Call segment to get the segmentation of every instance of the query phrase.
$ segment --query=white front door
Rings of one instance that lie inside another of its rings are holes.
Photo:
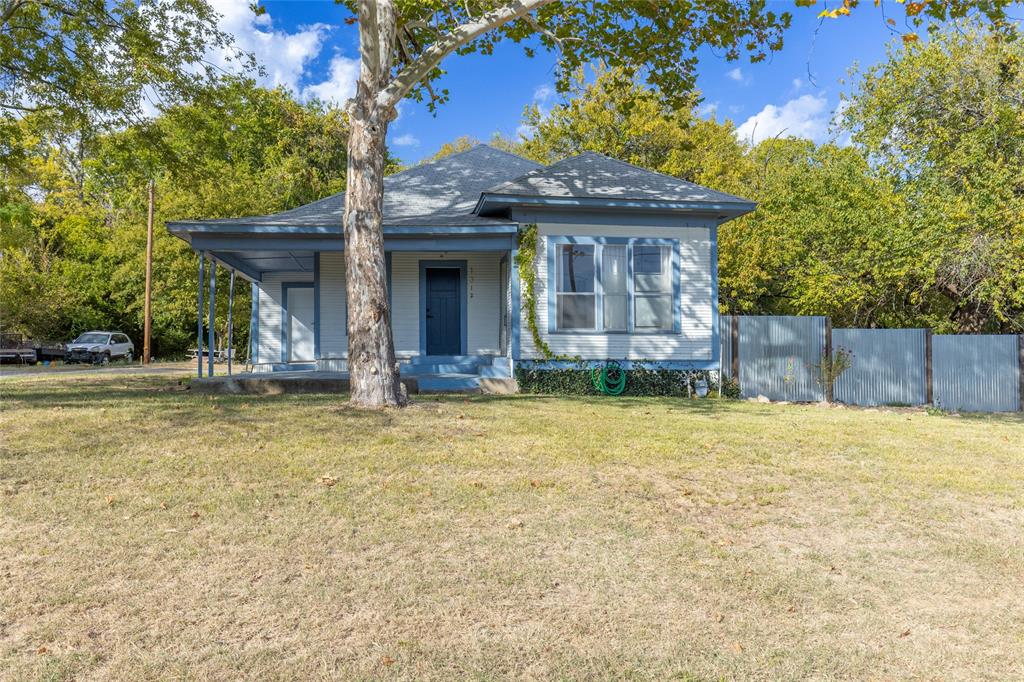
[[[287,299],[288,331],[288,361],[315,361],[314,346],[314,288],[289,288]]]

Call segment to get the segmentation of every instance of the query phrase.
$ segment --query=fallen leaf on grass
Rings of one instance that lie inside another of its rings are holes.
[[[338,482],[338,478],[330,475],[324,475],[319,478],[319,482],[327,487],[331,487]]]
[[[714,620],[718,623],[722,623],[724,620],[724,615],[722,614],[717,614]]]
[[[389,656],[386,655],[381,657],[381,663],[385,666],[391,666],[397,661]]]
[[[908,627],[907,629],[900,633],[899,638],[903,638],[908,637],[911,633],[911,631]]]
[[[109,495],[105,498],[107,506],[113,506],[115,501],[114,497]]]
[[[36,653],[40,655],[44,654],[48,652],[48,648],[45,646],[40,646],[36,651]]]
[[[734,653],[739,654],[743,652],[743,647],[740,643],[736,642],[733,642],[731,646],[731,650],[732,649]]]
[[[517,519],[513,519],[507,524],[507,528],[511,530],[516,529],[520,529],[524,527],[524,521]]]
[[[191,518],[196,519],[200,518],[200,515],[198,511],[193,511],[190,515]]]

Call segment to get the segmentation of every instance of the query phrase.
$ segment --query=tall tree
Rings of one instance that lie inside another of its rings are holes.
[[[666,0],[662,2],[637,2],[633,0],[468,0],[456,3],[437,0],[345,0],[359,26],[361,68],[355,95],[347,104],[350,126],[346,203],[344,215],[347,290],[349,294],[349,364],[352,404],[371,408],[404,404],[395,357],[387,297],[382,226],[383,173],[386,133],[404,96],[427,100],[431,109],[446,100],[448,92],[432,87],[442,72],[440,64],[449,54],[489,53],[504,39],[519,43],[535,36],[543,48],[559,52],[556,86],[565,92],[575,70],[599,58],[630,80],[640,73],[668,105],[686,100],[693,88],[697,47],[708,46],[720,50],[729,59],[737,59],[745,49],[756,62],[782,46],[782,33],[791,23],[789,12],[777,13],[762,0],[731,2],[724,0]],[[957,0],[949,3],[907,3],[905,11],[912,21],[946,18],[977,7],[1000,22],[1009,0]],[[837,15],[848,14],[859,2],[845,0]],[[815,0],[796,0],[797,5],[813,5]]]
[[[940,32],[908,49],[892,48],[886,60],[859,73],[842,117],[856,144],[865,148],[878,171],[886,175],[902,198],[902,219],[917,258],[918,296],[945,315],[932,323],[941,330],[965,332],[1000,330],[1017,333],[1024,329],[1024,80],[1024,45],[986,27],[974,25]]]

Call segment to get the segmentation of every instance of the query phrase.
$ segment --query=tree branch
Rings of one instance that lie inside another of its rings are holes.
[[[477,19],[459,26],[425,50],[416,61],[405,66],[389,84],[377,96],[376,105],[386,107],[393,107],[412,90],[415,85],[427,77],[440,63],[446,56],[491,30],[517,19],[555,1],[556,0],[515,0],[507,5],[482,15]]]
[[[5,4],[5,5],[0,13],[0,26],[6,25],[7,23],[21,7],[28,3],[29,0],[10,0],[10,2]]]

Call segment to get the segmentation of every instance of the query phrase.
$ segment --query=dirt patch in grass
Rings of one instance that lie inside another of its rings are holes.
[[[954,419],[920,412],[843,410],[711,401],[526,397],[422,398],[404,412],[358,413],[333,396],[195,397],[166,377],[68,377],[3,381],[0,420],[0,668],[8,678],[497,678],[1014,678],[1024,669],[1024,422],[1018,415]]]

